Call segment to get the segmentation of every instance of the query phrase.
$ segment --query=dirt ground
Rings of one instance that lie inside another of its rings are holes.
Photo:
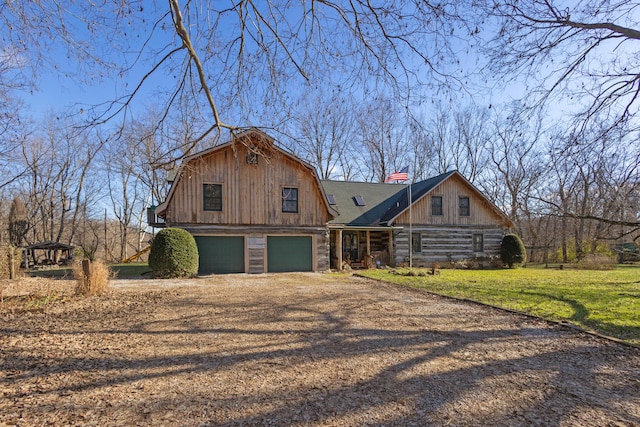
[[[0,426],[86,425],[223,426],[255,425],[260,426],[531,426],[640,426],[640,351],[561,326],[473,304],[432,296],[418,291],[352,277],[321,274],[282,274],[278,275],[225,275],[181,281],[114,280],[108,295],[83,299],[65,294],[43,306],[34,301],[28,310],[17,309],[16,288],[5,288],[4,301],[0,303]],[[27,288],[51,291],[55,286],[69,292],[73,285],[62,280],[53,285],[32,278]]]

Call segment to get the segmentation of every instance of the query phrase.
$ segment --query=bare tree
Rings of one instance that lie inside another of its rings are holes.
[[[484,2],[487,13],[498,18],[497,30],[488,50],[490,56],[489,67],[492,74],[507,75],[524,82],[526,86],[525,94],[529,103],[544,103],[551,99],[562,99],[570,110],[575,113],[578,120],[578,131],[584,144],[589,126],[596,122],[607,121],[607,126],[601,126],[601,132],[605,133],[620,125],[631,125],[630,131],[637,132],[638,128],[632,119],[638,114],[640,87],[639,61],[640,35],[636,2],[628,0],[566,3],[546,0],[535,0],[523,2],[516,0],[498,0]]]
[[[266,109],[285,105],[296,96],[293,86],[312,83],[342,89],[355,88],[367,95],[382,86],[406,103],[417,86],[454,85],[458,90],[462,87],[455,76],[459,51],[464,49],[468,35],[476,30],[461,20],[457,2],[398,2],[387,0],[374,4],[364,1],[341,3],[328,0],[308,2],[285,0],[218,2],[168,0],[155,3],[141,3],[130,0],[83,3],[70,0],[51,2],[22,1],[2,2],[0,14],[8,31],[2,34],[8,44],[17,47],[31,69],[61,66],[58,58],[77,57],[74,74],[81,83],[117,78],[116,98],[94,108],[83,108],[90,123],[103,123],[114,118],[126,118],[135,100],[142,95],[153,95],[160,110],[159,120],[166,120],[185,99],[191,102],[200,122],[208,124],[183,145],[181,152],[188,153],[204,138],[223,129],[235,130]],[[66,55],[51,55],[63,49]],[[96,40],[113,40],[97,44]]]
[[[412,179],[418,181],[426,179],[433,175],[437,174],[438,169],[435,163],[436,156],[435,149],[430,138],[429,131],[424,125],[425,121],[422,117],[418,118],[410,117],[407,129],[407,137],[411,152],[410,156],[411,160],[410,170],[412,171]]]
[[[532,193],[540,184],[539,180],[543,171],[538,149],[541,135],[541,120],[530,122],[527,118],[518,104],[513,104],[506,110],[505,114],[496,114],[491,123],[491,143],[486,145],[490,159],[490,163],[485,172],[485,180],[480,186],[493,200],[497,205],[503,207],[519,229],[521,215],[525,212],[525,208]],[[521,228],[518,232],[522,234]]]
[[[490,73],[511,79],[522,92],[524,102],[531,107],[545,107],[552,114],[564,137],[556,139],[551,151],[556,162],[549,165],[549,170],[555,171],[556,190],[549,193],[545,201],[554,207],[556,214],[562,215],[563,258],[567,258],[566,239],[569,226],[579,255],[598,243],[597,235],[605,235],[614,227],[631,234],[640,229],[638,219],[612,217],[611,210],[604,210],[600,207],[612,198],[605,194],[620,194],[620,189],[633,188],[638,180],[637,172],[640,165],[640,150],[636,143],[640,130],[637,119],[640,109],[640,76],[638,72],[640,41],[640,17],[637,12],[637,2],[627,0],[617,1],[577,2],[497,0],[481,2],[487,14],[497,18],[498,24],[486,51],[490,55],[487,68]],[[616,154],[625,152],[625,161],[611,163]],[[557,116],[569,113],[573,119],[562,122]],[[486,25],[486,32],[491,31],[491,25]],[[600,204],[595,202],[594,197],[600,197]]]
[[[97,181],[90,173],[92,164],[103,143],[99,138],[91,138],[86,132],[77,133],[72,126],[59,123],[52,117],[42,135],[35,135],[24,141],[21,148],[22,162],[27,172],[18,182],[20,194],[24,194],[30,218],[30,232],[27,239],[31,243],[46,240],[71,243],[74,239],[78,224],[87,205],[92,205],[101,194],[96,189]]]
[[[341,162],[342,157],[348,157],[352,147],[354,135],[353,122],[354,118],[352,112],[354,107],[348,98],[336,97],[324,98],[320,93],[307,97],[295,120],[294,128],[289,132],[299,136],[294,139],[293,152],[316,167],[321,179],[343,178],[350,174],[350,167],[345,170],[341,167],[350,162]]]
[[[377,182],[383,182],[389,174],[409,164],[407,156],[409,151],[405,135],[406,130],[404,124],[406,118],[391,99],[384,97],[379,97],[373,99],[360,110],[357,122],[361,147],[359,151],[350,154],[360,166],[360,173],[366,181]]]
[[[135,251],[141,251],[147,228],[146,208],[164,199],[168,190],[167,179],[167,171],[157,165],[166,165],[172,155],[166,155],[173,143],[162,138],[162,134],[153,124],[153,111],[142,117],[145,122],[137,121],[129,122],[117,141],[113,141],[105,152],[102,160],[107,177],[108,196],[111,203],[113,216],[117,219],[120,232],[119,259],[126,259],[131,245]],[[188,120],[181,135],[186,135],[189,130]],[[181,139],[176,132],[173,139]]]
[[[539,199],[546,204],[548,214],[556,219],[558,235],[564,263],[574,256],[579,259],[588,253],[600,250],[601,245],[608,245],[614,242],[631,242],[640,235],[640,208],[637,203],[637,195],[640,179],[639,169],[635,153],[624,152],[628,142],[624,132],[619,134],[614,138],[612,133],[607,133],[614,141],[601,136],[598,144],[590,143],[587,149],[578,142],[575,134],[563,135],[560,131],[550,141],[546,169],[551,172],[546,190]]]
[[[426,123],[426,131],[428,135],[426,142],[433,157],[433,173],[443,173],[454,169],[459,171],[474,184],[483,172],[488,161],[488,145],[490,138],[488,131],[488,114],[486,110],[472,105],[455,109],[448,108],[439,103],[435,108],[431,119]]]

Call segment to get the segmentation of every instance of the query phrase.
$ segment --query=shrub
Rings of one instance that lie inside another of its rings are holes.
[[[85,275],[82,262],[75,262],[73,270],[73,275],[76,281],[75,294],[85,296],[101,295],[105,293],[108,288],[109,280],[115,277],[115,273],[109,269],[109,267],[100,261],[95,261],[89,263],[89,274]]]
[[[185,230],[176,228],[165,228],[158,233],[153,240],[149,256],[149,265],[155,278],[169,278],[192,277],[197,275],[199,263],[198,256],[198,249],[194,237]]]
[[[611,270],[615,268],[616,260],[615,256],[609,256],[605,254],[588,254],[576,264],[576,269],[589,270]]]
[[[512,269],[514,265],[523,264],[526,260],[526,250],[522,241],[516,234],[508,234],[503,237],[501,244],[501,258],[505,265]]]
[[[13,254],[13,264],[14,278],[15,278],[21,275],[20,266],[22,259],[22,253],[21,249],[9,245],[7,246],[0,246],[0,279],[9,279],[11,270],[11,259]]]

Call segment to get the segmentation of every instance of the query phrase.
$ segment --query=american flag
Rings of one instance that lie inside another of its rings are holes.
[[[393,181],[404,181],[408,180],[408,172],[409,166],[404,167],[398,171],[394,172],[385,179],[385,183],[387,183]]]

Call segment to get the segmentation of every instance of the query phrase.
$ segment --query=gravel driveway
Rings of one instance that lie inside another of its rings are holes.
[[[129,425],[390,426],[458,425],[499,426],[535,425],[546,426],[640,426],[640,350],[583,334],[571,329],[477,305],[436,297],[413,290],[352,277],[324,274],[218,275],[185,281],[115,280],[107,296],[83,299],[68,296],[37,310],[15,310],[8,300],[0,305],[0,425]]]

